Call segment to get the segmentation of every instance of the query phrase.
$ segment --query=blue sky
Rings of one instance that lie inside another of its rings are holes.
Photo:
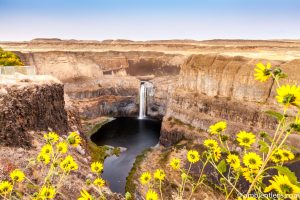
[[[119,39],[117,38],[136,40],[171,39],[194,39],[198,40],[209,39],[296,39],[300,39],[300,0],[0,0],[0,20],[1,24],[0,33],[0,41],[28,40],[36,38],[88,39],[90,40]]]

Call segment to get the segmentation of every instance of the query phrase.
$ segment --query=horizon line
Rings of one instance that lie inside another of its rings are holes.
[[[115,41],[126,42],[124,41],[131,42],[143,42],[162,41],[192,41],[196,42],[211,41],[296,41],[300,40],[300,38],[294,39],[296,38],[270,38],[266,39],[264,38],[260,39],[254,38],[224,38],[204,39],[195,39],[187,38],[183,39],[179,38],[161,39],[157,39],[135,40],[123,38],[111,39],[113,38],[101,39],[102,40],[96,39],[76,39],[49,37],[42,38],[38,37],[40,38],[35,38],[28,40],[0,40],[0,42],[30,42],[47,40],[50,41],[87,41],[100,42]]]

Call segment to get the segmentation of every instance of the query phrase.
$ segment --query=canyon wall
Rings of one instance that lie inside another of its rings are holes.
[[[77,125],[76,120],[76,116],[69,116],[74,121],[70,123],[68,122],[68,114],[66,110],[72,111],[73,110],[70,106],[65,110],[64,91],[63,85],[58,80],[48,76],[39,76],[35,78],[31,77],[32,78],[25,77],[16,80],[15,77],[7,78],[0,77],[3,82],[0,82],[0,106],[1,110],[0,115],[0,145],[17,146],[30,146],[33,135],[29,135],[31,131],[44,131],[51,130],[62,134],[65,133],[73,127]]]
[[[174,125],[174,120],[183,124],[189,125],[193,127],[204,131],[208,129],[210,125],[225,119],[228,123],[228,129],[229,133],[233,134],[240,130],[252,131],[257,132],[261,130],[274,130],[276,123],[275,119],[267,115],[263,112],[275,108],[275,87],[272,80],[262,83],[254,80],[254,68],[256,63],[261,62],[266,62],[266,60],[260,59],[254,59],[237,56],[231,57],[213,54],[209,55],[198,55],[190,56],[183,65],[178,81],[173,88],[168,99],[167,110],[163,122],[160,141],[165,145],[170,145],[185,137],[190,136],[184,134],[185,131]],[[300,83],[300,70],[299,59],[286,62],[280,61],[269,61],[275,66],[280,66],[289,77],[283,83]],[[205,133],[201,133],[206,138]]]
[[[180,69],[180,65],[184,62],[185,56],[173,54],[168,54],[157,52],[140,52],[136,51],[124,52],[111,51],[103,52],[90,52],[92,51],[82,52],[56,51],[48,51],[46,52],[16,52],[21,58],[25,65],[30,65],[35,66],[38,74],[49,74],[54,76],[63,82],[67,82],[73,79],[76,79],[84,77],[93,78],[103,78],[102,75],[135,76],[153,76],[174,75],[179,74]]]
[[[71,82],[65,83],[65,91],[79,109],[79,114],[82,119],[87,120],[94,119],[101,116],[110,116],[114,117],[127,116],[138,116],[138,99],[139,93],[140,81],[134,77],[127,76],[121,77],[109,75],[105,75],[100,79],[92,79],[78,80]]]

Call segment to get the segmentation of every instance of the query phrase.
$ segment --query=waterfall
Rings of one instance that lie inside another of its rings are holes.
[[[140,86],[140,95],[139,110],[139,119],[142,119],[146,117],[146,104],[147,90],[145,86],[145,82],[142,82]]]

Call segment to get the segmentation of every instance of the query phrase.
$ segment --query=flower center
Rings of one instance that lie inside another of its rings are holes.
[[[281,183],[280,188],[284,194],[292,194],[293,192],[293,190],[291,186],[287,184],[282,184]]]
[[[248,138],[243,138],[242,142],[243,140],[243,143],[249,143],[250,141],[250,139]]]
[[[253,165],[256,164],[256,160],[252,158],[250,160],[249,158],[249,163]]]
[[[288,94],[284,96],[283,101],[284,104],[291,103],[293,103],[296,99],[296,97],[292,94]]]
[[[270,74],[270,70],[269,69],[265,69],[263,72],[264,76],[269,76]]]
[[[221,132],[223,129],[220,127],[216,129],[217,132]]]
[[[45,194],[46,197],[49,197],[50,196],[50,192],[48,191],[46,191]]]
[[[284,151],[283,156],[288,158],[289,156],[289,154],[285,152]]]
[[[279,160],[281,160],[282,156],[279,154],[275,154],[275,158]]]

